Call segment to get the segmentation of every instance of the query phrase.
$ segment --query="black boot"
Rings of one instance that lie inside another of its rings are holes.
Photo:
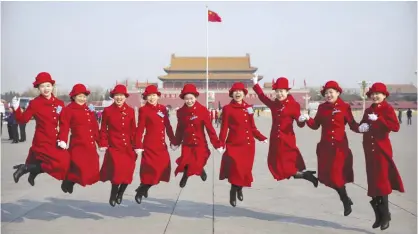
[[[31,172],[28,177],[28,181],[31,186],[34,186],[35,184],[35,178],[41,173],[35,173]]]
[[[374,197],[370,202],[371,205],[375,214],[375,221],[372,226],[373,230],[374,229],[380,226],[381,218],[380,212],[378,208],[379,202],[380,204],[380,199],[378,197]]]
[[[236,203],[237,193],[238,186],[231,184],[230,195],[230,202],[231,206],[236,207]]]
[[[344,216],[348,216],[352,211],[351,205],[353,205],[352,201],[351,200],[348,196],[347,194],[346,187],[344,186],[335,190],[339,193],[339,195],[344,207]]]
[[[119,185],[115,184],[112,184],[110,197],[109,202],[109,203],[113,208],[116,204],[116,198],[118,191]]]
[[[33,172],[36,173],[40,171],[41,171],[40,164],[19,164],[21,165],[16,165],[12,168],[17,170],[13,173],[13,176],[15,183],[19,183],[18,182],[20,178],[20,177],[29,172]]]
[[[303,173],[302,178],[311,182],[314,186],[314,187],[318,187],[318,179],[313,175],[316,174],[316,171],[306,171],[304,172]]]
[[[185,167],[182,178],[181,179],[179,185],[181,188],[185,187],[187,183],[188,178],[187,171],[188,173],[188,168],[186,165]]]
[[[389,204],[388,197],[387,195],[381,197],[381,201],[379,205],[378,206],[381,216],[380,229],[382,230],[386,230],[388,227],[389,229],[389,223],[391,219],[391,215],[389,211]]]
[[[239,186],[237,190],[237,196],[238,200],[243,201],[244,197],[243,196],[243,190],[242,192],[243,187],[241,186]]]
[[[69,192],[68,191],[68,182],[70,181],[66,180],[63,180],[61,186],[62,191],[65,193]]]
[[[121,204],[123,197],[123,195],[128,185],[129,184],[121,184],[119,187],[117,195],[116,202],[117,204]]]
[[[72,194],[74,188],[75,182],[69,181],[67,183],[67,192],[70,194]]]
[[[202,181],[206,181],[207,177],[207,175],[204,169],[203,168],[200,176],[202,180]]]
[[[152,186],[150,185],[140,184],[140,186],[134,191],[136,191],[135,200],[138,204],[141,204],[142,200],[142,198],[143,196],[147,198],[148,196],[148,189]]]

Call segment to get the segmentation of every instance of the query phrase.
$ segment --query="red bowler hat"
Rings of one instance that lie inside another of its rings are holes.
[[[242,90],[243,91],[245,96],[248,94],[248,91],[245,86],[244,83],[240,82],[237,82],[233,84],[229,91],[229,96],[232,97],[233,97],[232,95],[234,91]]]
[[[52,80],[52,78],[50,74],[46,72],[40,72],[36,77],[34,82],[33,83],[34,88],[38,88],[38,87],[40,84],[48,82],[52,84],[53,85],[55,84],[55,80]]]
[[[119,84],[114,87],[114,89],[110,92],[110,96],[112,99],[114,95],[117,94],[122,94],[126,96],[124,97],[129,97],[129,92],[128,94],[127,89],[125,85]]]
[[[142,95],[144,100],[146,100],[147,96],[151,94],[158,94],[156,95],[161,96],[161,94],[158,90],[157,86],[153,85],[149,85],[149,87],[148,85]]]
[[[371,94],[374,93],[381,93],[385,95],[387,98],[389,95],[389,93],[387,89],[386,85],[380,82],[377,82],[373,84],[366,94],[368,98],[369,97],[370,99]]]
[[[275,83],[273,79],[273,83],[272,88],[274,90],[279,89],[283,89],[290,90],[288,79],[285,77],[281,77],[277,79]]]
[[[85,85],[81,84],[77,84],[75,85],[74,85],[70,93],[69,94],[70,97],[73,97],[83,93],[88,96],[90,93],[90,92],[86,87]]]
[[[192,94],[196,97],[200,96],[199,95],[199,91],[198,93],[196,86],[192,84],[185,84],[183,88],[180,95],[178,96],[182,99],[184,99],[184,96],[187,94]]]
[[[336,81],[329,81],[322,87],[321,91],[320,91],[322,96],[326,96],[325,95],[326,90],[331,88],[341,93],[342,93],[343,90],[342,89]]]

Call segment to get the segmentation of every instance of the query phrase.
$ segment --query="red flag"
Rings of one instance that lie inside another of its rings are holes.
[[[216,13],[210,10],[208,10],[208,21],[211,22],[222,22],[222,20],[220,16]]]
[[[148,87],[148,78],[146,84]]]
[[[306,80],[304,78],[304,86],[306,89]]]

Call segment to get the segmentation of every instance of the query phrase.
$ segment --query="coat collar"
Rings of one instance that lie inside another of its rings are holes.
[[[371,105],[371,108],[376,111],[377,110],[378,110],[387,106],[388,106],[388,104],[386,100],[383,100],[382,102],[378,104],[374,103]]]
[[[82,105],[77,104],[75,101],[73,101],[67,106],[73,109],[88,109],[87,104],[85,103]]]
[[[230,103],[231,106],[235,108],[246,108],[252,106],[248,104],[243,100],[241,104],[237,103],[233,98]]]

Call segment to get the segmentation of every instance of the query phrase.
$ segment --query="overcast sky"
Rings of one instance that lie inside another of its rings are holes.
[[[106,88],[113,86],[116,80],[124,79],[157,81],[157,76],[165,74],[162,67],[169,66],[171,53],[181,56],[206,56],[206,16],[205,2],[2,2],[1,23],[1,64],[2,92],[10,90],[22,91],[30,87],[37,73],[44,71],[50,72],[61,89],[71,89],[72,85],[79,82],[91,85],[101,85]],[[208,2],[209,9],[218,13],[223,19],[223,23],[210,23],[209,28],[209,56],[244,56],[249,52],[252,65],[259,68],[258,73],[268,81],[281,76],[296,80],[296,86],[302,86],[305,77],[309,86],[319,86],[328,80],[334,79],[346,87],[358,87],[357,82],[364,79],[374,82],[381,81],[388,83],[416,83],[417,57],[417,2]]]

